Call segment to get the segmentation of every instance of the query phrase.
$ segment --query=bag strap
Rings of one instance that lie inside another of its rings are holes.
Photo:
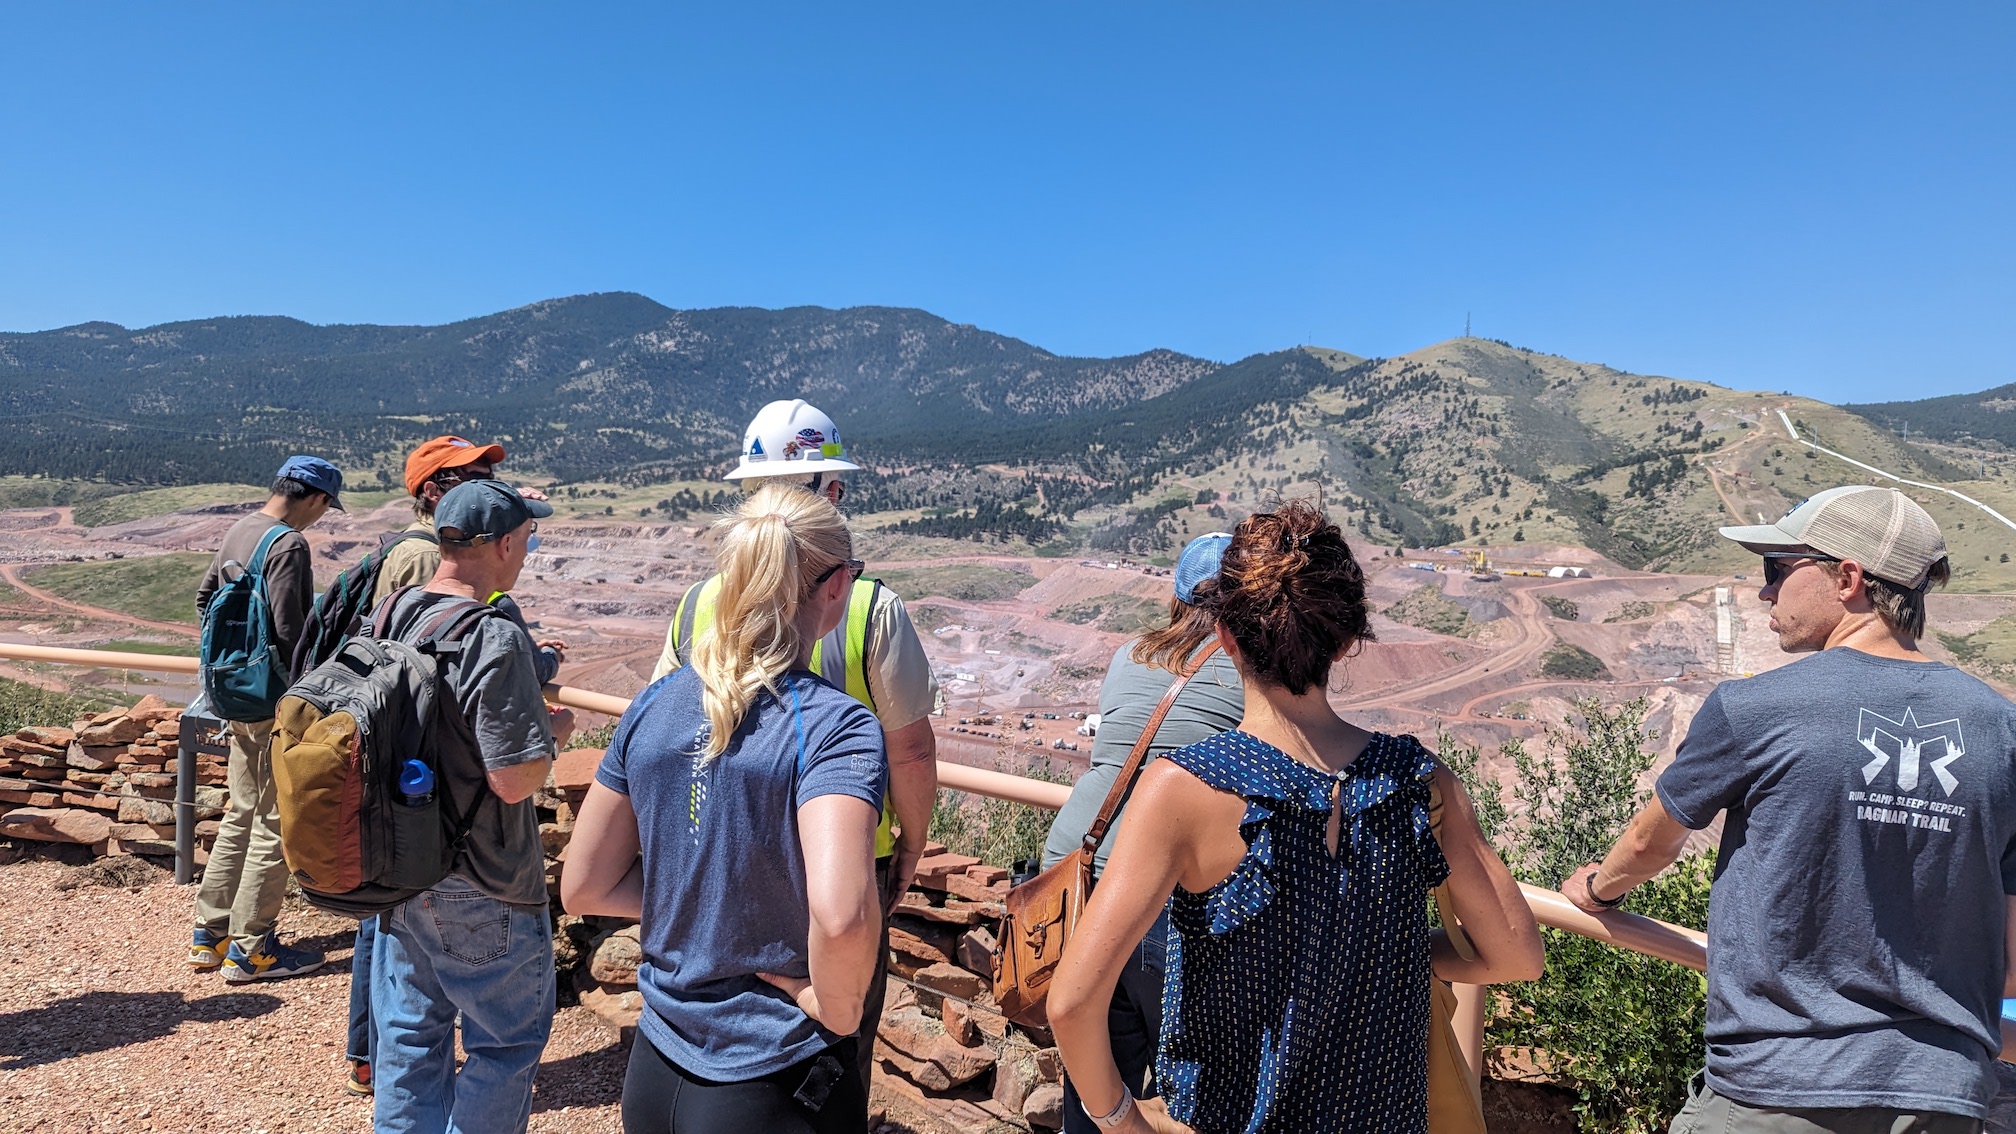
[[[1441,884],[1432,889],[1431,893],[1451,946],[1460,958],[1467,961],[1476,959],[1475,948],[1454,912],[1453,892],[1446,878]],[[1443,802],[1439,788],[1432,776],[1429,781],[1430,799],[1429,810],[1431,835],[1440,843],[1442,824]]]
[[[262,579],[265,563],[271,546],[286,532],[293,530],[288,524],[276,522],[263,536],[246,568],[247,573]]]
[[[1146,755],[1156,735],[1179,695],[1188,682],[1220,647],[1214,641],[1192,658],[1176,675],[1149,718],[1081,844],[1087,855],[1094,854],[1102,842],[1122,801],[1130,791],[1145,761]]]

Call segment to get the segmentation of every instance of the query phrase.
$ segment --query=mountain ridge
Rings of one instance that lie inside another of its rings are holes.
[[[561,297],[438,326],[316,325],[286,316],[228,316],[129,329],[100,320],[47,331],[0,333],[0,408],[16,425],[0,436],[0,472],[152,485],[258,481],[290,451],[323,451],[365,483],[396,484],[399,459],[419,438],[446,431],[506,440],[517,470],[616,498],[646,514],[683,515],[732,460],[744,422],[764,401],[800,395],[836,415],[855,452],[879,471],[851,486],[849,507],[896,531],[1161,554],[1202,523],[1217,526],[1296,486],[1319,486],[1364,539],[1391,546],[1560,540],[1596,549],[1628,566],[1680,567],[1714,558],[1711,519],[1781,509],[1821,468],[1787,465],[1774,410],[1787,409],[1813,433],[1889,467],[1948,476],[1958,467],[1932,449],[1908,444],[1859,414],[1805,399],[1617,370],[1486,339],[1455,338],[1384,360],[1324,347],[1298,346],[1222,363],[1158,348],[1118,358],[1074,358],[910,307],[672,309],[634,292]]]

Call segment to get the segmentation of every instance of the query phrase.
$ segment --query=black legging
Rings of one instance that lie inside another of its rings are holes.
[[[624,1084],[622,1110],[624,1134],[736,1134],[757,1130],[769,1134],[860,1134],[867,1126],[867,1095],[855,1070],[857,1041],[849,1036],[817,1055],[778,1071],[743,1082],[722,1083],[695,1076],[666,1059],[640,1030],[635,1037]],[[818,1095],[820,1083],[827,1084],[823,1104],[815,1109],[799,1099],[802,1094]]]

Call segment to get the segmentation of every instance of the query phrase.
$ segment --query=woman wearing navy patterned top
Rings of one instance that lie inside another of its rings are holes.
[[[1371,636],[1362,572],[1337,528],[1305,501],[1242,521],[1223,559],[1218,589],[1207,599],[1221,645],[1240,669],[1248,695],[1239,728],[1171,754],[1143,772],[1108,867],[1067,950],[1049,1000],[1052,1029],[1087,1112],[1100,1126],[1125,1131],[1424,1133],[1427,1125],[1427,1045],[1432,977],[1477,984],[1536,979],[1543,963],[1537,926],[1503,863],[1485,841],[1460,782],[1413,738],[1372,733],[1339,718],[1324,693],[1333,666]],[[1156,1067],[1162,1098],[1134,1102],[1113,1063],[1105,1032],[1105,1006],[1129,949],[1167,904],[1171,924],[1163,1025]],[[1427,921],[1426,892],[1446,880],[1475,952],[1467,961]],[[1445,803],[1439,843],[1430,826],[1431,783]]]

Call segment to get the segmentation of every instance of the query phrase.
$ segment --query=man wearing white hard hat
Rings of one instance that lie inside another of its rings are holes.
[[[1949,579],[1946,543],[1933,517],[1895,488],[1845,485],[1815,495],[1775,524],[1722,528],[1720,534],[1763,558],[1761,597],[1783,650],[1814,655],[1752,678],[1720,684],[1707,698],[1650,801],[1602,862],[1578,869],[1562,886],[1574,904],[1599,916],[1676,859],[1690,833],[1724,817],[1708,924],[1707,1058],[1672,1131],[1848,1131],[1979,1132],[1995,1090],[2001,998],[2015,993],[2016,897],[2016,706],[1976,679],[1921,652],[1926,594]]]
[[[926,840],[937,789],[935,736],[929,718],[939,692],[920,640],[900,598],[876,580],[857,576],[842,623],[815,646],[812,669],[874,711],[884,731],[889,767],[888,795],[876,837],[877,871],[884,885],[885,917],[910,884]],[[749,490],[781,478],[821,493],[837,505],[845,496],[844,476],[861,468],[849,461],[837,427],[829,416],[802,400],[774,401],[760,409],[745,432],[739,463],[725,478]],[[678,604],[653,681],[688,663],[692,641],[711,624],[719,577],[691,586]],[[867,996],[863,1021],[879,1020],[886,987],[887,943],[885,938]],[[868,1028],[859,1047],[864,1083],[873,1061],[873,1026]]]

